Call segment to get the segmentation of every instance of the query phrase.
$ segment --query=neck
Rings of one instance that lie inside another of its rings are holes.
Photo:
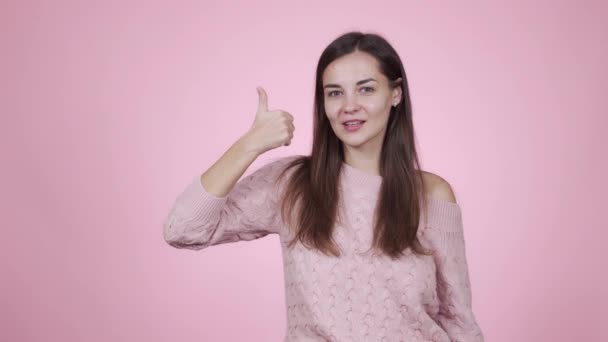
[[[380,156],[379,153],[372,153],[374,154],[359,152],[361,151],[354,151],[350,149],[346,149],[344,157],[344,163],[355,168],[366,172],[371,174],[378,175],[380,174],[379,169]]]
[[[379,190],[382,183],[383,177],[378,174],[352,166],[343,161],[341,171],[341,183],[343,187],[349,191],[360,193],[365,193],[374,196],[378,195]]]

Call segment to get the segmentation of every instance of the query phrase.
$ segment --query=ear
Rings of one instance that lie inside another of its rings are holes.
[[[394,89],[393,87],[392,94],[392,104],[397,104],[400,102],[402,95],[402,84],[401,86],[402,79],[400,76],[399,78],[395,80],[393,84],[396,85]]]

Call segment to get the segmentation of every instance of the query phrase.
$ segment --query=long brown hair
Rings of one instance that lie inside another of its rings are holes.
[[[315,248],[327,255],[340,256],[340,252],[333,238],[334,225],[338,214],[339,191],[338,185],[344,154],[342,143],[332,129],[324,108],[322,77],[325,68],[333,61],[356,50],[368,53],[378,61],[380,70],[391,82],[391,87],[402,86],[402,99],[396,107],[392,107],[382,147],[379,169],[380,174],[383,178],[374,218],[373,246],[392,258],[398,258],[409,247],[414,253],[428,255],[416,237],[421,214],[420,202],[426,207],[423,182],[416,151],[408,84],[404,68],[396,51],[384,38],[374,33],[348,32],[335,39],[323,51],[317,64],[314,103],[313,140],[311,156],[300,156],[289,162],[279,177],[284,176],[289,169],[295,167],[282,195],[281,214],[288,226],[297,228],[294,239],[287,244],[290,248],[299,240],[306,246]]]

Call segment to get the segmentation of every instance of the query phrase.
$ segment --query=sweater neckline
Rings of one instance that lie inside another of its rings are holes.
[[[341,175],[341,179],[342,187],[350,192],[361,193],[367,194],[373,196],[378,196],[383,179],[381,175],[369,173],[369,172],[351,166],[345,162],[342,162]],[[441,217],[447,219],[460,218],[461,212],[461,208],[459,203],[445,200],[437,198],[427,193],[425,196],[430,207],[430,211],[435,212],[437,217]]]
[[[341,175],[342,173],[342,181],[347,190],[352,191],[369,193],[377,195],[383,180],[382,176],[377,174],[373,174],[363,170],[354,167],[342,161]]]
[[[381,175],[371,173],[354,167],[342,161],[341,176],[341,187],[346,190],[352,193],[365,194],[374,197],[378,197],[383,178]],[[428,202],[429,210],[435,213],[435,216],[448,220],[456,218],[459,219],[461,214],[461,208],[459,203],[445,200],[437,198],[427,193],[425,196]]]

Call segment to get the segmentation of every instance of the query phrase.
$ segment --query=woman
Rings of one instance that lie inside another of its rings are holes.
[[[483,336],[472,311],[472,301],[460,208],[448,183],[437,175],[419,170],[407,78],[399,56],[386,40],[375,34],[351,32],[337,38],[321,54],[316,73],[313,147],[310,156],[288,156],[268,163],[243,179],[238,181],[250,164],[262,153],[290,143],[295,129],[292,115],[282,110],[268,111],[266,92],[260,88],[258,110],[252,127],[202,176],[197,176],[177,199],[164,224],[164,238],[173,247],[197,250],[219,244],[259,238],[271,233],[279,234],[283,252],[288,324],[285,341],[483,341]]]

